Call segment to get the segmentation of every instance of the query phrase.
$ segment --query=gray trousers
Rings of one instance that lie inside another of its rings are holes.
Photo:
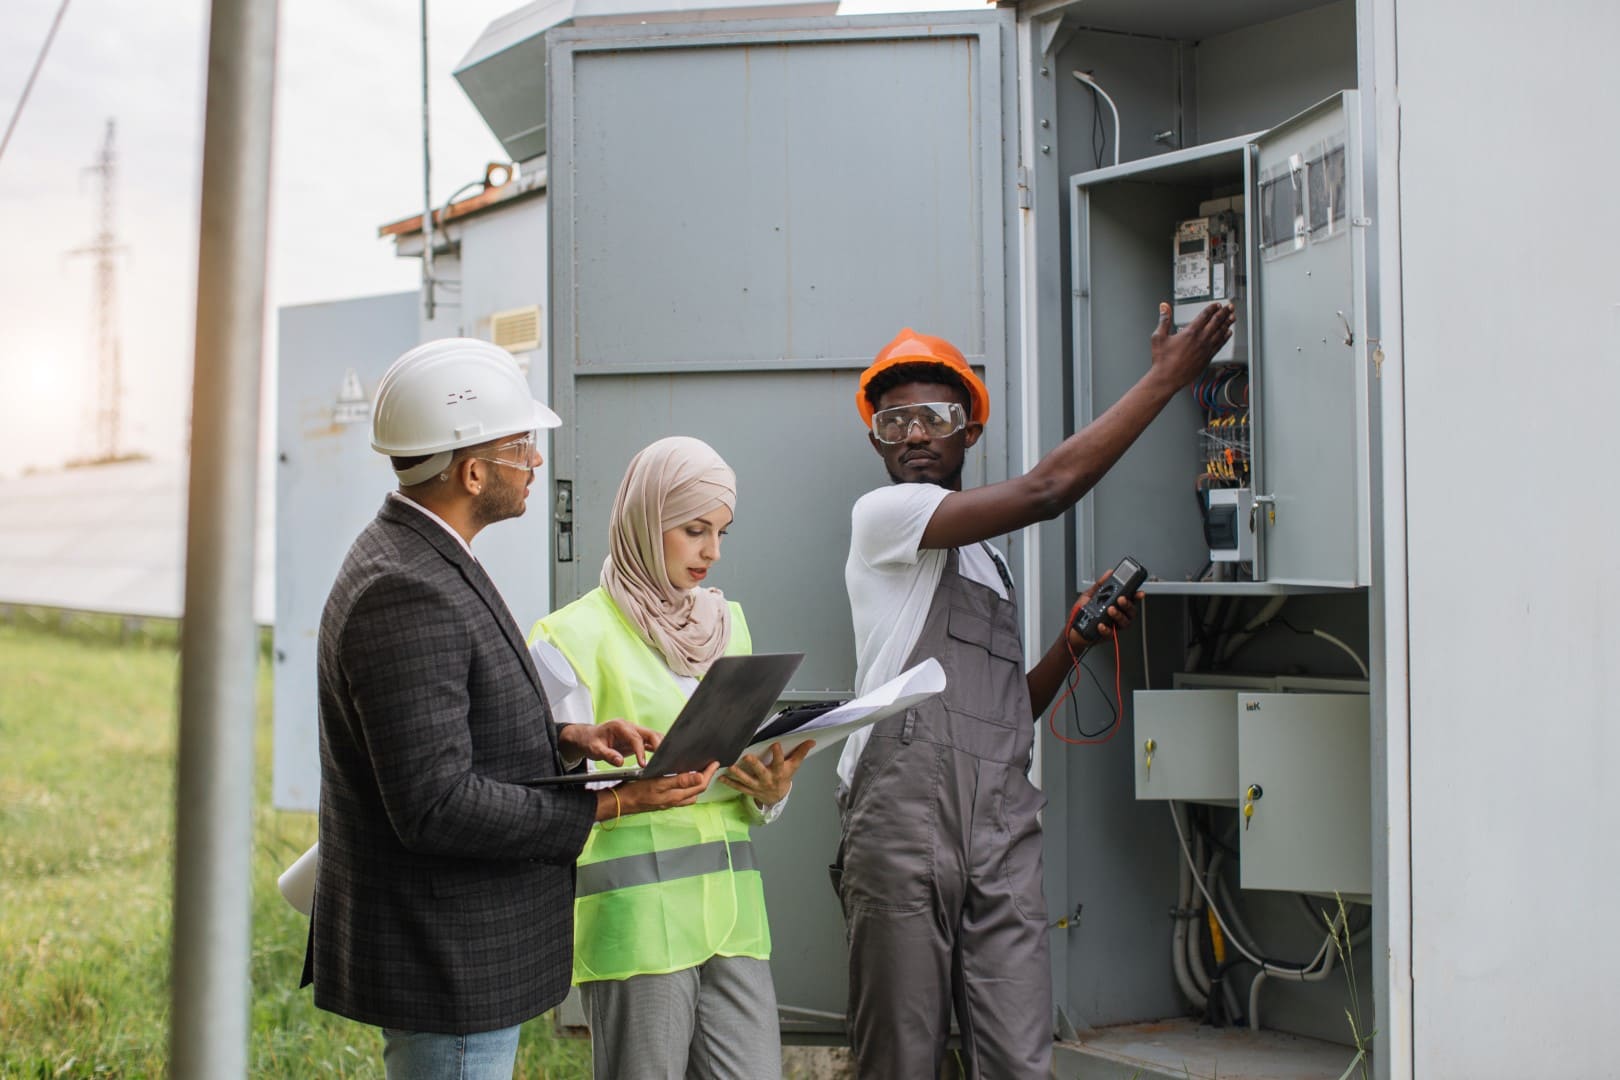
[[[959,1061],[967,1076],[987,1080],[1020,1080],[1050,1076],[1052,1048],[1052,1002],[1048,931],[1042,885],[1040,828],[1034,816],[1044,799],[1017,767],[979,761],[939,744],[919,740],[899,748],[874,736],[867,755],[893,753],[884,789],[894,802],[869,801],[864,826],[846,852],[842,888],[850,944],[851,1036],[860,1080],[933,1080],[941,1074],[954,1011],[962,1045]]]
[[[937,657],[950,679],[945,694],[877,725],[855,771],[844,813],[838,885],[850,938],[850,1037],[861,1080],[934,1080],[941,1075],[953,1011],[961,1038],[961,1065],[968,1076],[985,1080],[1045,1079],[1051,1073],[1053,1008],[1039,813],[1046,800],[1025,774],[1034,738],[1012,583],[1003,576],[1008,596],[959,574],[957,552],[952,550],[909,664]]]
[[[581,984],[591,1035],[594,1080],[780,1080],[782,1060],[776,998],[768,961],[751,958],[717,956],[695,967],[663,975],[642,975],[623,980],[592,981]]]

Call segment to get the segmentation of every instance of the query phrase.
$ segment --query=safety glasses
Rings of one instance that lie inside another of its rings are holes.
[[[493,446],[484,454],[476,455],[477,459],[525,471],[533,468],[533,458],[538,442],[538,432],[531,431],[513,439]]]
[[[895,407],[876,412],[872,419],[872,431],[878,441],[887,444],[899,444],[907,440],[914,425],[918,426],[929,439],[945,438],[962,430],[966,424],[965,410],[960,404],[952,402],[930,402]]]

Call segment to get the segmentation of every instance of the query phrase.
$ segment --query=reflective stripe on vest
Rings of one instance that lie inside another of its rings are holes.
[[[757,869],[752,842],[715,841],[664,851],[657,851],[615,858],[580,867],[577,874],[576,895],[582,897],[604,892],[728,870],[744,871]]]

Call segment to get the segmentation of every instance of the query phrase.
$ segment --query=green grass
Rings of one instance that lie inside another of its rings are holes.
[[[172,625],[152,624],[133,632],[119,620],[79,617],[67,622],[27,619],[0,627],[0,988],[0,1078],[160,1077],[167,1074],[169,946],[178,653]],[[284,903],[275,887],[276,875],[314,839],[314,817],[270,808],[269,668],[260,663],[249,1072],[256,1077],[381,1078],[381,1041],[375,1030],[314,1009],[308,990],[297,989],[308,922]],[[552,1037],[549,1019],[526,1025],[516,1076],[562,1078],[589,1076],[587,1044]]]

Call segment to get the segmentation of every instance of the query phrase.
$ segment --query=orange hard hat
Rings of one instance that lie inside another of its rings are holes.
[[[986,386],[956,347],[941,337],[918,333],[907,326],[880,351],[871,365],[861,374],[856,395],[857,408],[864,424],[870,426],[875,409],[867,398],[866,389],[873,378],[883,371],[901,364],[928,363],[947,368],[961,378],[968,388],[971,400],[970,421],[983,424],[989,419],[990,399]]]

